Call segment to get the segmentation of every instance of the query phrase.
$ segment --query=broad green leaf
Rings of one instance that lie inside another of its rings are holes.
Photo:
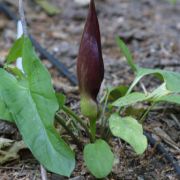
[[[123,40],[118,37],[117,36],[116,41],[121,50],[123,54],[126,58],[129,65],[132,69],[132,70],[136,72],[137,70],[137,68],[134,62],[133,61],[132,55],[131,54],[128,48],[124,42],[123,41]]]
[[[157,99],[156,102],[162,102],[160,101],[164,102],[162,101],[166,102],[178,104],[180,105],[180,95],[172,94],[170,95],[164,96]]]
[[[37,159],[43,165],[49,170],[55,173],[60,174],[65,176],[69,176],[74,168],[75,164],[74,154],[69,147],[61,138],[54,128],[54,116],[58,108],[58,103],[51,83],[51,79],[49,74],[45,67],[41,63],[36,55],[31,43],[30,39],[23,37],[20,38],[23,39],[21,47],[22,47],[22,54],[15,54],[14,52],[13,58],[17,59],[18,57],[22,57],[23,61],[23,67],[25,74],[26,78],[22,80],[18,80],[4,70],[0,69],[0,91],[3,97],[3,99],[8,109],[11,113],[15,122],[23,137],[23,139],[33,154]],[[13,48],[16,49],[16,42]],[[12,61],[11,57],[9,60]],[[11,53],[13,54],[13,50]]]
[[[156,69],[139,68],[137,70],[137,74],[135,79],[130,88],[129,89],[129,93],[133,88],[144,76],[152,74],[159,75],[163,79],[166,84],[166,86],[167,90],[168,90],[175,93],[180,93],[180,87],[179,89],[180,79],[180,73],[168,71],[164,70]]]
[[[138,123],[138,121],[131,117],[125,117],[123,118],[121,117],[117,114],[113,114],[109,119],[109,123],[110,129],[113,135],[122,139],[131,145],[134,149],[137,154],[141,154],[146,150],[147,146],[147,139],[143,134],[143,130],[142,125]]]
[[[58,101],[59,107],[59,111],[65,104],[66,100],[66,96],[64,94],[60,93],[56,93],[56,97]]]
[[[111,104],[114,106],[121,107],[135,104],[135,103],[143,101],[148,99],[149,97],[149,96],[142,93],[136,92],[129,94],[120,98]]]
[[[85,146],[83,154],[84,156],[85,163],[92,174],[97,178],[103,178],[105,177],[111,172],[113,164],[114,158],[114,156],[109,146],[104,140],[100,139],[99,140],[95,140],[97,141],[93,144],[88,144]]]
[[[0,72],[0,80],[1,82],[0,87],[0,91],[3,95],[5,103],[6,103],[8,108],[11,112],[14,120],[23,137],[23,139],[33,154],[47,169],[51,171],[62,175],[69,176],[72,171],[74,167],[74,156],[69,148],[60,137],[53,126],[53,120],[54,112],[57,108],[56,101],[53,105],[53,99],[47,99],[42,94],[37,94],[37,98],[31,94],[33,94],[29,87],[28,81],[22,81],[18,82],[14,77],[10,75],[5,71],[1,69]],[[41,105],[37,105],[38,101]],[[41,98],[40,102],[39,101],[39,97]],[[44,102],[44,105],[40,103]]]
[[[14,122],[12,117],[8,109],[7,108],[7,107],[4,101],[0,90],[0,120],[5,120],[10,122]]]

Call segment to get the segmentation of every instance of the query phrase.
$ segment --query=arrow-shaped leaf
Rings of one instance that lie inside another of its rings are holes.
[[[74,168],[75,164],[74,154],[65,142],[61,139],[59,135],[56,131],[54,127],[54,116],[58,108],[58,103],[51,83],[51,79],[49,74],[45,67],[41,63],[36,55],[31,43],[29,39],[25,37],[21,37],[18,41],[19,43],[15,43],[8,57],[8,62],[11,62],[19,57],[22,57],[23,63],[23,68],[26,76],[22,79],[17,80],[16,78],[2,69],[0,69],[0,93],[3,98],[2,99],[8,110],[12,115],[13,119],[21,133],[24,141],[37,159],[42,164],[49,170],[58,174],[69,176]],[[13,52],[18,49],[17,44],[22,48],[20,53]]]

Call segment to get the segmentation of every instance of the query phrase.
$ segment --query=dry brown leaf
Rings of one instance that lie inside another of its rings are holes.
[[[13,160],[15,160],[19,158],[19,156],[18,152],[23,149],[26,149],[27,148],[23,141],[14,141],[9,139],[1,138],[0,139],[0,164],[3,164]]]

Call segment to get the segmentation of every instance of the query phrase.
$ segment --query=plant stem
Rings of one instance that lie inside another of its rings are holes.
[[[91,133],[89,132],[89,128],[87,126],[82,120],[83,119],[79,118],[79,116],[74,113],[71,109],[66,106],[62,106],[64,107],[62,108],[64,111],[65,112],[73,117],[84,129],[88,135],[90,139],[91,143],[93,141],[93,137]]]
[[[24,36],[28,37],[27,26],[24,13],[24,8],[23,3],[24,1],[23,0],[19,0],[19,12],[21,23],[22,23],[23,31]]]
[[[142,116],[139,121],[142,125],[143,124],[145,119],[147,115],[152,109],[155,105],[155,103],[152,103],[151,106],[150,105]]]
[[[55,118],[62,126],[68,133],[72,138],[77,145],[79,149],[82,149],[82,145],[78,138],[72,133],[71,129],[69,129],[69,128],[61,117],[57,114],[56,113]]]
[[[91,142],[94,143],[96,138],[96,119],[91,119],[90,122],[90,129],[92,137],[92,138]]]
[[[101,135],[103,135],[106,127],[107,122],[107,118],[103,118],[105,117],[105,112],[108,100],[109,94],[110,94],[108,90],[105,98],[105,102],[102,113],[101,118],[102,118],[101,123],[102,126],[101,131]]]
[[[108,128],[106,133],[105,136],[105,140],[108,142],[111,136],[111,133],[110,128]]]

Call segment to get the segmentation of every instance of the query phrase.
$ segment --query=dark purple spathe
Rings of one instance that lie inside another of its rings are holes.
[[[95,7],[94,0],[91,0],[84,30],[81,41],[78,58],[77,67],[77,72],[79,84],[80,91],[81,95],[89,96],[91,98],[96,101],[97,95],[99,91],[104,75],[104,67],[101,49],[101,42],[99,26],[98,20]]]

